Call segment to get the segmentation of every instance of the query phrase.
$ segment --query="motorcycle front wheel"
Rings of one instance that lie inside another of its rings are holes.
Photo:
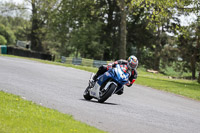
[[[91,100],[92,98],[89,93],[89,91],[90,87],[88,86],[84,92],[83,97],[87,100]]]
[[[115,90],[116,87],[118,87],[114,84],[111,84],[108,89],[104,90],[106,91],[101,91],[100,98],[98,100],[99,103],[103,103],[104,102],[112,95]]]

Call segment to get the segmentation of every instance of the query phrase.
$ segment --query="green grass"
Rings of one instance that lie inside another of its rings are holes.
[[[160,78],[160,79],[153,78],[141,76],[139,76],[137,81],[135,82],[138,84],[150,87],[157,89],[162,90],[176,94],[188,97],[189,98],[191,98],[195,100],[200,100],[200,85],[196,83],[186,81],[172,80],[164,79]]]
[[[139,74],[138,78],[136,82],[138,84],[150,87],[157,89],[162,90],[176,94],[181,95],[186,97],[191,98],[195,100],[199,100],[200,102],[200,84],[197,83],[197,81],[181,79],[169,79],[168,76],[166,76],[162,74],[156,74],[150,73],[143,71],[139,70],[138,72]]]
[[[18,96],[17,96],[0,91],[0,133],[102,133],[104,132],[92,127],[78,121],[75,121],[72,116],[64,114],[61,113],[55,110],[46,108],[35,104],[32,102],[23,100],[23,99]]]

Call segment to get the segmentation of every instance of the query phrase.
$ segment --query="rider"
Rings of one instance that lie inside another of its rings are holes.
[[[125,72],[130,72],[131,74],[130,78],[129,76],[129,81],[126,85],[129,87],[132,86],[132,85],[135,81],[137,77],[137,73],[136,69],[138,65],[138,61],[136,57],[132,55],[133,56],[131,56],[126,60],[121,59],[107,65],[103,65],[99,67],[99,69],[95,75],[94,74],[93,80],[93,84],[94,84],[99,76],[103,74],[110,69],[116,66],[116,64],[119,64],[120,66],[125,68],[126,69],[127,67],[127,71]],[[116,93],[119,95],[123,94],[123,87],[121,90]]]

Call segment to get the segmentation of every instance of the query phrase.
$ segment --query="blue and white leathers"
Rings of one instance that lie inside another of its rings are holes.
[[[97,81],[93,88],[92,87],[89,91],[90,96],[92,96],[92,97],[97,99],[101,99],[101,96],[104,94],[102,93],[107,91],[108,88],[109,90],[112,84],[112,89],[114,85],[115,89],[114,87],[112,94],[110,94],[109,98],[111,95],[117,92],[121,89],[122,89],[123,85],[127,84],[129,80],[130,74],[132,74],[128,71],[129,72],[125,72],[124,73],[123,68],[119,67],[121,66],[117,64],[115,68],[110,69],[102,75],[100,75],[97,79]]]

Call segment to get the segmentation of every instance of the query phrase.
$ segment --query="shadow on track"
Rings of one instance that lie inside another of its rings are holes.
[[[88,102],[96,103],[109,105],[118,105],[120,104],[106,102],[102,103],[97,102],[99,101],[91,100],[79,99],[80,100]]]

